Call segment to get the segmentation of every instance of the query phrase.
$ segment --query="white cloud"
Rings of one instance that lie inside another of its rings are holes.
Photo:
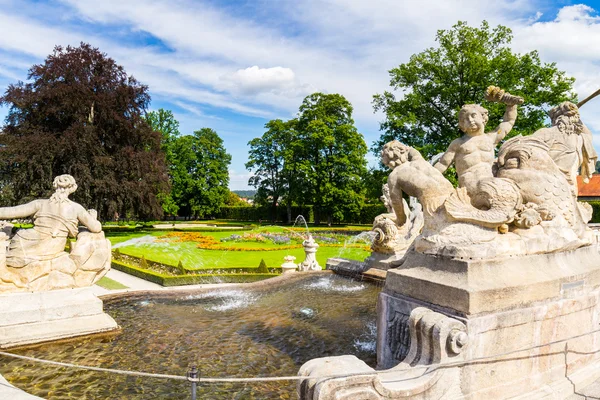
[[[435,45],[436,30],[449,28],[461,19],[476,27],[486,18],[492,26],[503,24],[514,29],[513,49],[520,52],[538,49],[543,62],[557,62],[558,67],[577,79],[576,89],[581,98],[600,87],[600,23],[596,11],[588,5],[580,4],[554,9],[552,4],[541,0],[510,0],[497,2],[474,0],[421,0],[417,2],[390,0],[309,0],[285,3],[268,1],[246,2],[247,12],[220,6],[218,2],[183,0],[59,0],[63,4],[55,17],[41,18],[34,5],[22,8],[17,1],[8,1],[0,13],[0,24],[5,32],[15,32],[0,36],[0,49],[20,57],[20,61],[34,57],[38,63],[57,44],[77,44],[81,41],[89,42],[106,52],[140,81],[149,85],[152,96],[183,108],[191,126],[203,121],[217,110],[263,118],[289,118],[296,112],[304,96],[315,91],[343,94],[354,105],[354,119],[365,131],[368,145],[378,137],[377,123],[381,116],[372,113],[372,95],[389,89],[388,70],[408,61],[410,55]],[[595,99],[582,109],[582,116],[591,128],[600,132],[600,99]],[[237,126],[237,142],[226,145],[234,148],[257,130]],[[18,71],[0,53],[0,74]],[[246,155],[240,150],[234,157],[233,169],[242,170]],[[147,44],[140,45],[136,37],[152,38]],[[542,21],[541,15],[555,15],[554,20]]]
[[[225,81],[230,82],[241,92],[247,94],[255,94],[261,92],[270,92],[274,91],[281,92],[293,86],[295,82],[295,75],[292,69],[282,67],[260,68],[256,65],[245,69],[239,69],[234,73],[221,77]]]
[[[596,11],[592,8],[583,4],[576,4],[578,5],[566,6],[559,10],[556,18],[556,22],[577,21],[588,21],[593,22],[594,20],[598,20],[598,17],[594,17],[590,15]]]

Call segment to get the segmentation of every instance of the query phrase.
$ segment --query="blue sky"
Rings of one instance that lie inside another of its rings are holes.
[[[372,96],[389,88],[388,70],[408,60],[411,55],[433,45],[436,30],[449,28],[461,19],[477,27],[484,18],[492,25],[503,24],[514,29],[513,50],[523,53],[537,48],[543,61],[557,63],[558,67],[577,79],[575,89],[581,99],[600,88],[600,1],[476,0],[300,0],[205,0],[64,0],[44,1],[0,0],[0,88],[4,91],[8,84],[25,79],[30,66],[43,61],[56,45],[77,45],[83,40],[105,52],[150,89],[152,100],[151,109],[165,108],[173,111],[184,135],[206,126],[215,129],[224,140],[226,149],[232,156],[230,189],[246,189],[249,175],[244,166],[247,159],[247,142],[263,133],[264,123],[273,118],[292,119],[305,95],[318,91],[343,94],[354,106],[354,120],[369,146],[379,137],[380,114],[374,114],[371,104]],[[600,154],[600,97],[581,108],[582,117],[593,132],[596,149]],[[7,108],[0,108],[0,119],[5,117]],[[377,161],[370,155],[371,165]]]

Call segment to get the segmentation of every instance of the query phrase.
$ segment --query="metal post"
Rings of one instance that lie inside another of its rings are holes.
[[[197,384],[196,379],[198,378],[199,374],[197,367],[194,364],[188,372],[187,376],[188,378],[191,382],[192,396],[192,400],[197,400]]]

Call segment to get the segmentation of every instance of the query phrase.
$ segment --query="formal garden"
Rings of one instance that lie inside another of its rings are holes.
[[[302,262],[305,256],[302,244],[309,232],[319,245],[315,258],[324,269],[328,258],[339,257],[363,261],[370,253],[369,225],[351,225],[340,227],[323,227],[307,229],[303,227],[261,226],[257,224],[243,224],[215,220],[190,224],[174,224],[172,229],[164,229],[165,224],[155,224],[158,228],[124,225],[106,225],[105,230],[106,237],[111,241],[113,252],[113,268],[164,286],[169,286],[202,283],[233,282],[249,282],[275,276],[281,274],[281,266],[286,256],[294,256],[296,264]],[[111,285],[105,279],[100,285]]]

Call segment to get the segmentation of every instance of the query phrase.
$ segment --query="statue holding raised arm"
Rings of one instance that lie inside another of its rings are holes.
[[[55,178],[53,185],[55,192],[49,199],[39,199],[20,206],[0,208],[0,220],[8,220],[33,217],[33,228],[18,230],[9,242],[5,259],[0,260],[0,292],[26,290],[38,291],[91,285],[107,272],[110,267],[110,242],[105,238],[94,210],[87,210],[79,204],[70,200],[68,196],[78,188],[73,176],[62,175]],[[70,253],[64,252],[69,237],[79,239],[72,244]],[[80,223],[84,229],[79,231]]]
[[[506,107],[503,120],[494,131],[485,133],[485,127],[489,119],[488,110],[477,104],[467,104],[462,107],[459,113],[459,127],[464,132],[463,136],[453,141],[434,167],[443,173],[450,165],[454,164],[458,175],[460,187],[465,187],[469,195],[477,193],[478,183],[485,178],[493,177],[492,168],[495,157],[495,147],[513,129],[517,116],[517,105],[522,104],[524,100],[520,97],[511,95],[498,87],[489,86],[485,95],[487,101],[505,103]]]

